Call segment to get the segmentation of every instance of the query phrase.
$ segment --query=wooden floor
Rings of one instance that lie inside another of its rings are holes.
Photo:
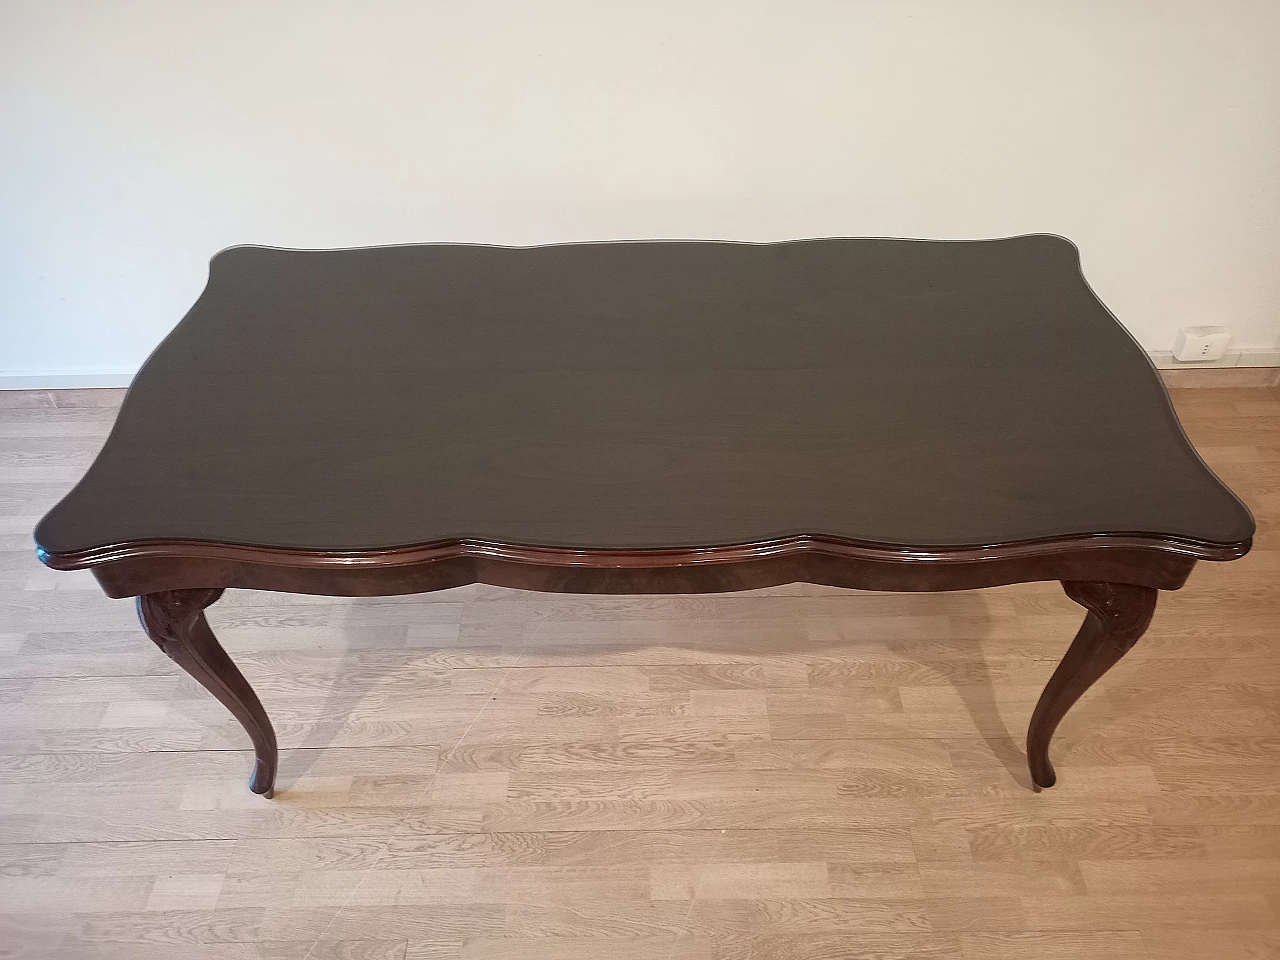
[[[349,600],[230,591],[208,618],[265,702],[284,750],[276,800],[250,795],[247,738],[223,708],[168,661],[139,631],[130,602],[106,600],[88,574],[53,574],[33,559],[31,527],[80,474],[107,432],[118,393],[10,394],[0,399],[0,956],[190,958],[556,958],[962,958],[1264,958],[1280,954],[1280,389],[1178,391],[1183,422],[1208,461],[1248,502],[1260,523],[1254,552],[1239,563],[1200,565],[1183,592],[1165,595],[1147,637],[1067,718],[1054,744],[1060,785],[1039,795],[1030,789],[1021,742],[1035,699],[1084,615],[1051,583],[941,595],[862,594],[801,585],[729,596],[620,598],[537,595],[479,586],[408,599]]]

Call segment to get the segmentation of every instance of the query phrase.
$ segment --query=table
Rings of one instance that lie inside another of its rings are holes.
[[[106,444],[80,483],[36,527],[38,556],[54,569],[91,569],[109,597],[134,597],[148,637],[230,709],[249,734],[257,757],[249,789],[271,796],[277,767],[276,737],[260,700],[211,632],[203,611],[229,587],[350,596],[411,594],[479,582],[531,590],[612,594],[732,591],[799,581],[892,592],[957,590],[1056,579],[1087,616],[1029,721],[1027,756],[1035,785],[1054,784],[1048,742],[1067,709],[1146,631],[1160,590],[1180,589],[1198,560],[1231,560],[1248,552],[1255,526],[1247,509],[1204,465],[1182,431],[1156,370],[1083,279],[1076,247],[1059,236],[1035,235],[988,241],[812,240],[767,244],[677,241],[592,243],[520,248],[443,244],[319,251],[234,246],[213,258],[205,291],[137,374]]]

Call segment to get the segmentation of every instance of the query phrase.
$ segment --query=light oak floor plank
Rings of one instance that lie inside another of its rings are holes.
[[[1199,566],[1184,591],[1163,597],[1148,636],[1066,719],[1053,745],[1060,786],[1039,794],[1030,789],[1021,742],[1036,698],[1083,616],[1054,583],[939,595],[856,593],[802,584],[716,597],[579,597],[530,594],[477,585],[420,597],[353,600],[232,591],[209,611],[212,626],[265,701],[283,747],[277,799],[268,802],[245,789],[252,756],[238,723],[142,636],[129,603],[105,599],[87,574],[54,574],[34,560],[29,530],[93,457],[121,400],[119,391],[32,391],[0,402],[0,954],[24,957],[430,960],[484,958],[947,958],[1254,958],[1280,956],[1280,443],[1280,389],[1175,390],[1182,421],[1209,464],[1244,497],[1259,519],[1254,551],[1238,563]]]

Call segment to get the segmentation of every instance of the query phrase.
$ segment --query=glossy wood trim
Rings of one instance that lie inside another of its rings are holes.
[[[1056,784],[1056,774],[1048,756],[1050,741],[1060,721],[1079,698],[1132,648],[1150,624],[1158,598],[1158,590],[1143,586],[1100,582],[1064,581],[1062,585],[1068,597],[1085,608],[1088,614],[1067,652],[1044,689],[1031,718],[1027,738],[1027,756],[1032,779],[1036,786],[1047,788]]]
[[[255,793],[272,798],[278,762],[278,748],[274,730],[256,693],[218,642],[208,624],[203,610],[222,596],[223,589],[195,589],[146,594],[137,597],[138,616],[146,633],[166,655],[215,696],[240,722],[253,742],[256,760],[248,788]]]
[[[171,590],[230,587],[343,596],[369,596],[419,593],[477,582],[536,591],[607,594],[724,592],[801,582],[890,591],[929,591],[967,589],[1038,580],[1088,580],[1130,583],[1161,589],[1179,589],[1198,559],[1229,560],[1244,555],[1251,544],[1215,545],[1123,535],[1096,536],[977,547],[899,547],[816,537],[794,537],[734,546],[651,550],[580,550],[471,541],[456,541],[375,551],[321,552],[183,541],[122,544],[69,554],[38,553],[54,569],[91,569],[109,596],[124,597]]]

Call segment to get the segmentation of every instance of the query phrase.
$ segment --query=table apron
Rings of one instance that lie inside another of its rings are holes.
[[[532,591],[589,594],[680,594],[729,592],[803,582],[865,590],[915,592],[965,590],[1031,581],[1084,580],[1132,584],[1167,590],[1181,588],[1196,562],[1193,556],[1152,547],[1092,544],[1045,548],[1043,552],[961,559],[873,558],[834,554],[815,549],[729,560],[712,559],[647,566],[631,562],[612,565],[604,558],[590,562],[536,563],[484,555],[461,555],[414,562],[345,562],[329,557],[272,554],[261,560],[158,555],[121,557],[90,566],[107,595],[119,598],[179,589],[236,588],[337,596],[385,596],[424,593],[477,582]]]

